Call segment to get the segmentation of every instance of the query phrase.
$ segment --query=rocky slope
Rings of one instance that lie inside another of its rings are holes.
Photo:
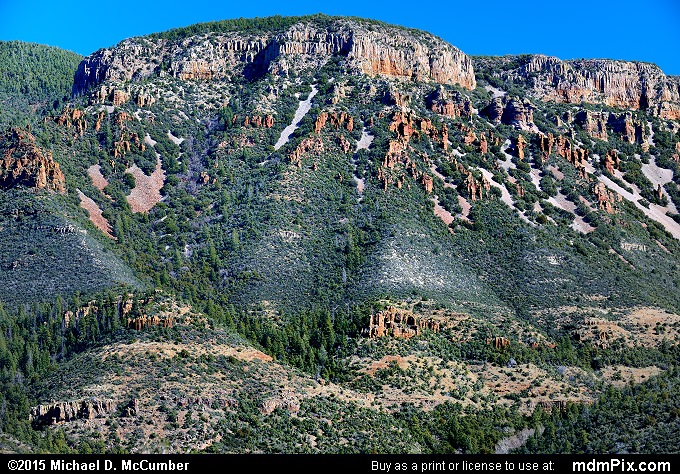
[[[485,57],[475,61],[475,67],[478,72],[486,71],[493,77],[497,77],[505,81],[522,84],[532,96],[542,100],[577,104],[582,102],[636,110],[641,109],[663,118],[678,120],[680,116],[680,83],[677,77],[666,76],[657,65],[648,63],[601,59],[561,60],[555,57],[540,55],[525,55],[527,56],[497,58],[490,61]]]

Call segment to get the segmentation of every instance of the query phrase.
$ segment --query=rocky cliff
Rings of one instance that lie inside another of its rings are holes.
[[[0,135],[0,188],[6,189],[21,186],[38,189],[46,189],[62,193],[66,191],[64,176],[58,163],[54,161],[50,152],[44,152],[36,145],[34,136],[27,130],[16,128],[10,128]]]
[[[99,50],[82,61],[77,70],[73,87],[73,95],[82,94],[91,87],[106,80],[121,81],[137,81],[153,75],[169,75],[184,80],[213,80],[228,79],[234,74],[255,77],[268,73],[284,75],[294,66],[296,70],[320,66],[333,56],[343,56],[352,72],[370,75],[381,75],[449,84],[457,84],[472,90],[476,85],[471,59],[455,47],[428,33],[353,19],[335,18],[320,24],[313,18],[302,19],[285,29],[254,34],[244,32],[222,33],[206,33],[177,40],[154,37],[131,38],[112,48]]]
[[[561,60],[555,57],[539,55],[489,59],[481,58],[475,62],[475,68],[503,80],[526,86],[530,94],[541,100],[565,103],[602,103],[609,106],[635,110],[639,109],[648,111],[663,118],[678,120],[680,116],[680,81],[675,77],[666,76],[658,66],[648,63],[601,59]]]

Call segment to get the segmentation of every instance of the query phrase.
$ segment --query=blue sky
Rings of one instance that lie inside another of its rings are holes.
[[[245,0],[216,2],[203,0],[175,1],[92,0],[88,1],[0,0],[0,40],[19,40],[56,46],[86,55],[100,48],[111,46],[128,37],[146,34],[201,22],[244,17],[263,17],[273,15],[299,15],[316,13],[365,17],[429,31],[472,55],[495,55],[529,53],[543,53],[564,59],[581,58],[605,58],[646,61],[658,64],[667,74],[680,75],[680,0],[611,1],[607,0],[517,1],[434,0],[426,1],[338,0],[334,2]]]

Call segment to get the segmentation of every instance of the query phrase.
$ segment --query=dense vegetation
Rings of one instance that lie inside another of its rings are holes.
[[[33,109],[45,107],[57,109],[70,97],[74,74],[78,64],[83,59],[80,55],[54,47],[17,41],[4,42],[0,40],[0,126],[4,128],[8,124],[13,122],[17,125],[34,122],[38,116],[32,114]]]

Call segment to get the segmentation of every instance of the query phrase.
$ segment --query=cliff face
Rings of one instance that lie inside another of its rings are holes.
[[[39,189],[46,189],[62,193],[66,191],[64,176],[58,163],[54,161],[50,152],[44,152],[36,145],[34,136],[26,130],[15,128],[10,128],[0,135],[0,188],[8,189],[17,186]]]
[[[501,62],[515,61],[514,67],[503,70],[490,71],[495,77],[524,84],[533,96],[541,100],[565,103],[601,103],[611,106],[635,110],[642,109],[664,118],[676,120],[680,118],[680,82],[677,78],[666,76],[657,65],[647,63],[600,59],[563,61],[557,58],[541,55],[535,55],[528,57],[512,58],[501,58]]]
[[[455,47],[427,33],[407,30],[385,25],[378,28],[372,24],[354,20],[337,18],[330,27],[316,25],[312,20],[298,22],[283,31],[259,34],[237,33],[204,34],[175,41],[156,38],[133,38],[124,41],[114,48],[99,50],[82,61],[75,75],[73,94],[78,95],[106,80],[124,81],[139,80],[155,74],[167,74],[185,80],[216,80],[228,78],[235,74],[256,77],[265,73],[286,74],[290,67],[301,68],[318,67],[333,56],[345,56],[351,71],[369,75],[382,75],[449,84],[457,84],[472,90],[476,85],[471,59]]]

